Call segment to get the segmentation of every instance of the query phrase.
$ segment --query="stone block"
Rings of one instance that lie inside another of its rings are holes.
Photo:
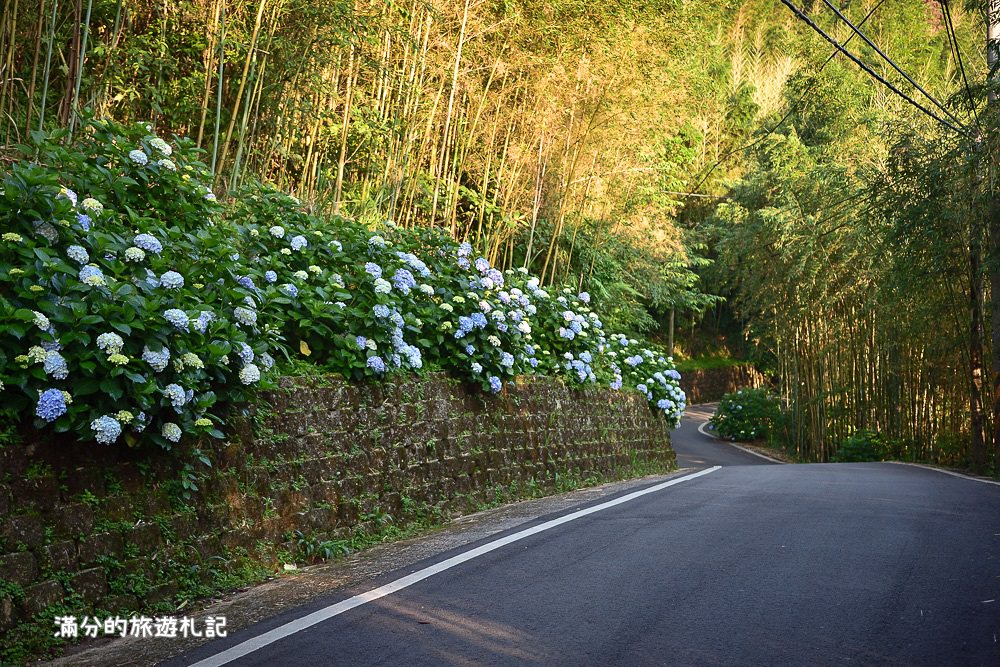
[[[103,568],[98,567],[81,571],[71,578],[69,586],[74,592],[78,594],[88,603],[95,606],[106,594],[108,590],[108,586],[105,572]]]
[[[44,532],[42,523],[36,516],[14,516],[6,521],[0,529],[0,541],[10,546],[15,547],[22,544],[32,548],[39,548],[44,543]]]
[[[153,553],[161,544],[162,537],[160,528],[157,524],[147,523],[143,523],[134,527],[131,532],[129,540],[137,545],[140,551],[145,554]]]
[[[35,556],[30,552],[18,552],[0,556],[0,578],[24,587],[29,585],[38,577],[39,569]]]
[[[82,466],[72,469],[66,477],[65,483],[70,495],[78,495],[88,491],[95,496],[102,497],[106,495],[106,483],[103,469],[99,466]]]
[[[25,588],[25,595],[23,600],[21,606],[26,616],[33,617],[39,614],[48,607],[61,602],[64,596],[64,590],[61,584],[57,581],[49,580]]]
[[[64,541],[55,542],[42,548],[42,563],[54,572],[65,571],[75,571],[77,568],[77,549],[75,543],[70,540],[62,540]]]
[[[99,558],[103,556],[114,558],[120,558],[123,552],[123,540],[120,533],[102,532],[89,536],[79,544],[77,552],[80,565],[84,567],[97,563]]]
[[[15,626],[18,621],[17,609],[12,599],[8,596],[0,596],[0,635]]]

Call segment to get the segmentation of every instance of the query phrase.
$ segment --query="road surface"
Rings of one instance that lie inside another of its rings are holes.
[[[900,464],[775,465],[702,435],[695,429],[704,415],[694,409],[674,436],[681,464],[701,472],[696,478],[686,473],[636,494],[595,500],[583,512],[563,510],[433,558],[289,612],[168,661],[166,665],[408,665],[1000,665],[1000,487]]]

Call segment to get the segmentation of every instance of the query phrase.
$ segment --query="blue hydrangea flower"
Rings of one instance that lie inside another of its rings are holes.
[[[489,376],[488,379],[491,389],[492,393],[497,393],[501,391],[502,387],[502,381],[498,377],[494,376]]]
[[[384,238],[378,235],[373,235],[375,236],[370,237],[368,241],[369,246],[373,248],[385,248],[386,242]]]
[[[662,410],[666,410],[674,406],[672,403],[666,399],[661,399],[657,401],[657,407]]]
[[[112,332],[108,332],[100,335],[96,338],[96,343],[99,349],[105,352],[109,355],[120,353],[124,345],[124,342],[120,335]]]
[[[366,272],[370,275],[375,279],[381,278],[382,274],[382,268],[377,264],[373,262],[366,262],[364,267]]]
[[[121,434],[121,424],[112,416],[108,415],[104,415],[92,421],[90,425],[95,434],[95,440],[101,444],[113,444]]]
[[[250,276],[238,276],[237,279],[237,283],[243,287],[250,290],[255,290],[256,288],[255,284]]]
[[[501,352],[500,365],[508,368],[512,367],[514,363],[514,359],[513,355],[508,352]]]
[[[534,356],[535,354],[535,348],[531,345],[526,345],[524,349],[526,355],[530,356]]]
[[[214,312],[206,311],[201,311],[199,315],[192,323],[195,329],[199,333],[205,333],[209,325],[215,318]]]
[[[43,366],[46,374],[58,380],[62,380],[68,378],[68,369],[66,361],[58,351],[47,351]]]
[[[473,345],[470,344],[466,345],[465,350],[466,354],[470,356],[473,356],[475,352],[475,349]]]
[[[148,162],[148,157],[144,151],[137,149],[129,151],[128,155],[129,159],[134,163],[140,166],[145,166]]]
[[[260,380],[260,372],[258,367],[252,363],[244,366],[239,373],[239,378],[242,383],[246,385],[252,384]]]
[[[375,316],[381,319],[387,319],[390,315],[390,311],[387,305],[382,304],[378,304],[373,307],[373,312]]]
[[[143,412],[139,412],[135,417],[132,423],[132,426],[134,430],[140,433],[144,430],[148,423],[147,415]]]
[[[537,358],[531,357],[527,359],[527,361],[532,367],[533,368],[537,368],[539,362],[538,362]]]
[[[410,290],[416,286],[416,280],[410,271],[401,268],[395,271],[392,280],[393,285],[404,294],[409,294]]]
[[[467,257],[471,254],[472,250],[471,244],[464,242],[459,245],[457,253],[459,257]]]
[[[90,231],[92,221],[91,217],[83,213],[77,213],[77,220],[80,225],[84,231]]]
[[[585,292],[581,292],[578,296],[579,300],[583,302],[584,303],[589,303],[591,299],[589,293],[584,291]]]
[[[483,368],[481,364],[477,362],[473,362],[470,367],[474,374],[479,374],[482,372]]]
[[[384,373],[386,369],[385,363],[380,356],[372,356],[367,359],[366,366],[372,369],[377,373]]]
[[[272,270],[265,271],[264,277],[267,282],[272,284],[276,282],[277,278],[276,272]]]
[[[67,253],[68,257],[79,264],[84,265],[89,262],[89,254],[84,247],[77,245],[72,245],[67,248]]]
[[[475,267],[481,274],[485,274],[492,267],[487,259],[483,257],[480,257],[475,260]]]
[[[285,234],[285,231],[283,227],[275,225],[269,228],[269,232],[273,237],[278,238],[283,238]]]
[[[168,422],[163,424],[161,428],[161,435],[167,440],[174,443],[179,442],[182,435],[182,432],[180,428],[177,424]]]
[[[274,360],[268,353],[264,352],[259,355],[259,360],[265,371],[269,371],[274,365]]]
[[[175,411],[180,413],[183,406],[187,400],[186,392],[181,386],[175,383],[170,383],[162,391],[164,395],[170,402]]]
[[[560,327],[558,334],[560,337],[569,340],[573,340],[576,336],[575,332],[570,329],[567,329],[563,327]]]
[[[290,245],[293,251],[300,251],[308,245],[308,241],[305,237],[301,235],[297,235],[290,240]]]
[[[461,269],[465,270],[469,269],[471,265],[469,261],[466,257],[458,257],[458,265]]]
[[[137,247],[143,250],[157,255],[162,252],[162,245],[153,235],[143,233],[145,234],[138,234],[133,240],[133,244]]]
[[[180,273],[171,270],[162,274],[159,281],[161,286],[167,289],[178,289],[184,286],[184,278]]]
[[[367,338],[360,335],[356,337],[356,343],[359,349],[365,349],[367,345]]]
[[[107,284],[103,272],[97,266],[87,265],[82,268],[79,273],[78,276],[81,282],[91,286],[102,286]]]
[[[486,316],[480,312],[475,312],[470,315],[470,319],[471,319],[475,327],[482,329],[486,327],[488,323]]]
[[[50,423],[54,421],[67,412],[65,397],[62,391],[57,389],[46,389],[39,397],[36,408],[36,416]]]
[[[504,279],[502,274],[499,270],[495,269],[489,269],[486,273],[487,278],[492,281],[494,288],[498,288],[504,286]]]
[[[142,355],[142,359],[146,362],[153,368],[155,372],[161,372],[166,369],[170,359],[170,353],[168,349],[164,347],[158,352],[153,351],[145,346]]]
[[[187,333],[189,330],[189,319],[186,313],[182,310],[174,308],[166,310],[163,314],[164,318],[177,330]]]
[[[249,364],[254,361],[255,356],[252,348],[244,342],[239,342],[237,345],[237,353],[244,364]]]
[[[246,326],[253,326],[257,320],[257,314],[254,310],[240,306],[234,309],[233,315],[238,324]]]
[[[295,298],[298,294],[298,290],[296,286],[287,282],[279,287],[279,291],[285,295],[291,298]]]
[[[581,360],[588,364],[592,362],[592,354],[588,351],[584,351],[579,355]]]
[[[387,281],[381,278],[377,278],[374,282],[374,290],[376,294],[386,294],[390,293],[392,288],[391,284]]]

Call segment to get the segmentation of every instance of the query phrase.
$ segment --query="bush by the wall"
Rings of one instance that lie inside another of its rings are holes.
[[[780,404],[777,398],[771,395],[766,388],[751,388],[726,394],[722,399],[716,412],[710,420],[712,429],[722,437],[745,442],[767,439],[781,415]]]
[[[672,360],[661,351],[619,334],[608,334],[588,295],[566,288],[545,288],[524,270],[500,271],[465,242],[460,244],[435,229],[400,229],[388,222],[374,231],[340,217],[325,218],[307,213],[293,197],[260,186],[239,192],[232,203],[220,204],[208,186],[210,178],[190,141],[167,143],[146,126],[87,121],[72,143],[61,133],[41,137],[3,177],[0,216],[5,232],[0,243],[0,391],[14,419],[35,414],[37,424],[103,443],[151,441],[168,448],[183,436],[219,435],[226,405],[247,399],[277,357],[303,359],[349,379],[380,378],[391,373],[442,369],[495,393],[517,374],[556,374],[571,384],[600,384],[637,389],[670,421],[677,422],[686,402]]]

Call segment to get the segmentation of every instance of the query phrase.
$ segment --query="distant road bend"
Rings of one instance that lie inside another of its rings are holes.
[[[694,407],[674,435],[682,473],[623,494],[599,499],[589,505],[539,517],[510,530],[381,577],[362,590],[350,590],[288,612],[168,661],[167,665],[520,665],[1000,665],[1000,487],[917,467],[894,464],[775,465],[697,432],[708,412]]]

